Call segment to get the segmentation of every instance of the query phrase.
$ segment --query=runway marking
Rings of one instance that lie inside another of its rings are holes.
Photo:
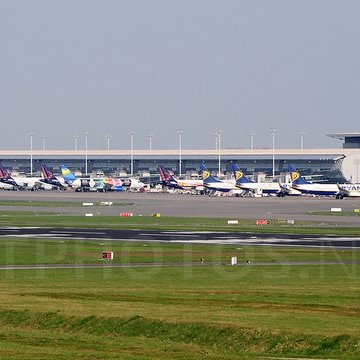
[[[170,237],[168,236],[175,237],[184,237],[188,238],[189,236],[189,234],[168,234],[159,233],[151,235],[154,236],[164,237],[162,236]],[[191,236],[195,237],[199,237],[200,235],[191,234]],[[145,236],[149,236],[151,234],[144,234]],[[139,233],[138,235],[140,235]]]
[[[100,235],[104,235],[108,234],[104,232],[81,231],[57,231],[53,230],[55,231],[50,231],[51,233],[60,234],[83,234]]]
[[[3,236],[6,237],[10,237],[27,238],[45,238],[68,237],[71,235],[69,234],[57,234],[51,233],[53,234],[10,234]]]
[[[15,230],[32,229],[48,229],[45,227],[23,227],[7,226],[1,226],[1,229],[0,230]]]
[[[195,233],[192,231],[161,231],[161,234],[180,234],[189,235],[194,234],[198,235],[205,234],[211,234],[215,232],[204,231],[200,231]]]

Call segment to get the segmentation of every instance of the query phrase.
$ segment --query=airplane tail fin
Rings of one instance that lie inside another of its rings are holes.
[[[252,182],[240,169],[237,164],[232,164],[232,168],[235,178],[237,184],[251,183]]]
[[[294,185],[298,185],[309,184],[309,182],[305,180],[295,168],[293,165],[289,164],[289,171],[291,176],[291,180]]]
[[[0,179],[7,179],[11,178],[10,174],[9,173],[4,167],[1,163],[0,165]]]
[[[60,183],[60,182],[53,173],[54,172],[50,171],[48,167],[44,164],[42,164],[41,167],[42,174],[43,178],[43,182],[52,185],[56,187],[63,188],[64,186],[64,185]]]
[[[206,167],[205,165],[201,164],[200,166],[200,170],[201,174],[204,184],[216,182],[220,182],[220,181],[216,179],[212,176],[210,172]]]
[[[161,165],[157,168],[159,169],[160,177],[161,181],[164,182],[175,181],[175,180],[168,170],[162,165]]]
[[[16,181],[12,178],[10,174],[0,162],[0,181],[14,186],[18,186],[17,185]]]
[[[41,167],[42,174],[43,178],[47,180],[51,180],[51,179],[56,177],[54,175],[45,164],[42,164]]]
[[[77,179],[76,177],[66,166],[62,165],[60,167],[63,178],[66,183],[71,183]]]

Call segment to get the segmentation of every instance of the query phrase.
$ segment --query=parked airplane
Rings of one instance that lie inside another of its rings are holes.
[[[76,191],[123,191],[122,183],[119,179],[107,178],[77,178],[66,166],[62,165],[60,167],[64,181],[72,188]]]
[[[60,168],[62,175],[63,178],[65,183],[72,188],[78,191],[88,191],[91,189],[89,188],[94,188],[95,183],[94,182],[90,182],[90,179],[81,179],[76,177],[66,166],[62,165],[61,164]]]
[[[49,190],[54,189],[52,185],[40,180],[45,180],[37,177],[30,177],[20,176],[12,177],[6,169],[0,163],[0,182],[5,184],[12,185],[14,188],[22,190],[31,190],[42,189]]]
[[[238,189],[235,185],[235,183],[227,182],[229,181],[224,181],[217,179],[214,178],[209,171],[205,166],[205,165],[201,164],[200,167],[200,171],[202,176],[203,182],[204,187],[210,190],[216,192],[214,191],[228,192],[232,190],[238,190]]]
[[[320,195],[335,196],[339,193],[339,189],[337,184],[327,184],[323,183],[319,184],[309,182],[305,180],[295,168],[295,167],[289,164],[289,169],[291,177],[292,183],[292,187],[297,190],[303,193],[307,194]]]
[[[301,192],[295,189],[293,189],[290,183],[283,183],[261,182],[255,182],[251,180],[246,176],[244,174],[239,168],[237,164],[233,164],[232,167],[234,174],[236,182],[236,186],[244,190],[249,191],[260,194],[275,194],[280,197],[287,196],[297,196],[301,195]]]
[[[171,188],[186,190],[196,190],[200,191],[204,190],[203,181],[204,180],[188,179],[178,179],[171,175],[169,171],[162,165],[160,165],[159,168],[160,178],[162,185]]]
[[[236,183],[235,183],[238,188],[256,193],[263,194],[261,193],[268,194],[280,194],[282,189],[279,183],[255,182],[249,179],[239,168],[236,164],[232,164],[232,168],[235,178]]]

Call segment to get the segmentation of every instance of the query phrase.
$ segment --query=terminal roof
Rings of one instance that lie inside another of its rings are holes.
[[[349,132],[335,133],[331,133],[327,134],[328,137],[337,138],[335,139],[344,140],[346,138],[350,138],[359,137],[360,139],[360,131],[357,131],[353,132]]]

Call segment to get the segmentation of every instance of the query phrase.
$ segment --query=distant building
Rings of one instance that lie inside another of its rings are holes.
[[[360,183],[360,131],[356,132],[331,133],[327,135],[327,136],[344,141],[343,142],[343,150],[345,157],[341,164],[341,171],[345,179],[349,182],[356,183]]]
[[[353,149],[360,148],[360,132],[350,132],[346,133],[331,133],[327,135],[327,136],[344,141],[343,146],[344,149]]]
[[[317,175],[317,180],[321,176],[321,181],[343,182],[344,178],[341,169],[342,161],[349,150],[339,149],[315,149],[291,150],[277,149],[275,153],[275,171],[276,175],[282,174],[282,181],[288,170],[288,164],[291,163],[305,175]],[[232,163],[237,163],[246,174],[264,173],[268,176],[272,176],[272,150],[267,149],[255,150],[245,150],[223,149],[221,153],[221,172],[230,175]],[[130,150],[88,150],[87,154],[88,162],[88,172],[95,175],[101,171],[108,175],[124,176],[130,173]],[[157,165],[162,164],[176,174],[179,174],[179,150],[134,150],[134,174],[157,174]],[[33,151],[33,167],[35,172],[40,170],[41,163],[45,163],[53,170],[59,173],[59,166],[63,164],[79,174],[85,172],[85,151],[55,150],[39,151]],[[186,150],[182,149],[182,174],[192,175],[197,172],[200,164],[204,163],[214,173],[218,173],[218,150]],[[30,169],[30,151],[0,151],[0,158],[5,167],[18,172],[29,173]]]
[[[343,148],[327,149],[278,149],[274,150],[275,160],[275,171],[278,180],[285,181],[289,163],[293,164],[302,174],[315,181],[325,181],[338,183],[346,181],[360,183],[360,132],[351,132],[349,133],[332,133],[327,136],[345,141]],[[130,162],[131,154],[129,150],[37,150],[32,152],[34,172],[39,172],[41,163],[45,163],[55,172],[59,172],[59,166],[64,164],[78,175],[85,174],[85,158],[87,154],[88,173],[95,174],[102,172],[107,175],[124,176],[130,173]],[[231,175],[231,164],[236,162],[247,175],[255,175],[271,177],[272,173],[272,159],[273,153],[272,149],[225,149],[221,150],[221,173]],[[175,174],[179,174],[179,150],[133,150],[134,168],[134,174],[142,176],[156,176],[158,165],[162,164]],[[219,155],[218,150],[196,150],[182,149],[181,158],[182,175],[193,176],[198,172],[199,165],[203,163],[217,175],[218,169]],[[30,149],[20,151],[0,151],[0,158],[4,166],[15,172],[30,173]]]

